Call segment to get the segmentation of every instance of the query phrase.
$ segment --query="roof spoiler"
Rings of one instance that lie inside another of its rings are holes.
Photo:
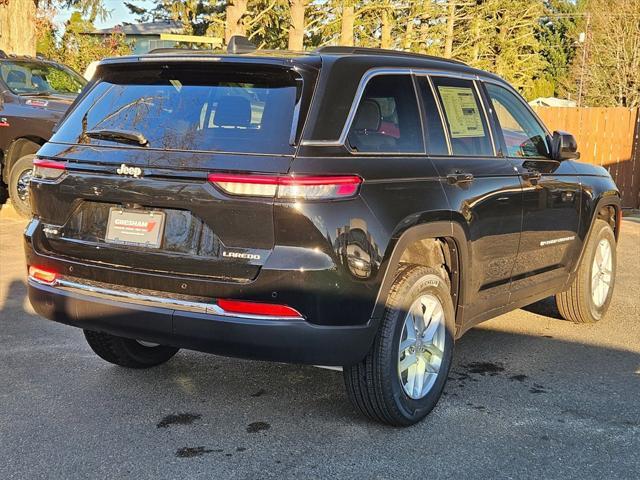
[[[236,54],[249,53],[253,52],[257,50],[257,48],[247,37],[239,35],[233,35],[229,40],[227,47],[227,53],[232,54]]]

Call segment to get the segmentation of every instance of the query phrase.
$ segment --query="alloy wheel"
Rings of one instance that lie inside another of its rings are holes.
[[[442,361],[445,342],[445,324],[444,311],[438,298],[430,294],[420,296],[414,301],[406,315],[400,339],[398,357],[398,374],[405,393],[412,399],[420,399],[426,396],[433,386],[437,378]]]

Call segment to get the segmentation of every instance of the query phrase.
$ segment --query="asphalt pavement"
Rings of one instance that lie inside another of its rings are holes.
[[[560,319],[552,302],[547,300],[489,321],[468,332],[456,345],[454,367],[440,403],[425,421],[406,430],[376,425],[357,415],[345,396],[341,373],[312,367],[245,361],[183,350],[164,366],[141,371],[123,369],[104,362],[90,351],[80,330],[41,319],[32,310],[25,296],[25,272],[21,234],[25,224],[6,205],[0,212],[0,479],[167,479],[354,478],[368,479],[424,478],[638,478],[640,474],[640,222],[624,220],[619,247],[617,284],[609,314],[597,325],[575,325]]]

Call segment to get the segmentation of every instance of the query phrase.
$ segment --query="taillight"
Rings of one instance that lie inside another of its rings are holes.
[[[303,317],[300,313],[294,309],[285,305],[235,300],[219,299],[216,304],[227,313],[255,315],[273,317]]]
[[[45,159],[37,157],[33,161],[33,177],[36,178],[52,180],[60,177],[66,171],[66,164],[62,162]]]
[[[292,200],[326,200],[348,198],[356,195],[362,180],[359,176],[354,175],[344,176],[275,176],[213,173],[208,175],[208,180],[228,194],[242,196],[249,196],[268,197]]]
[[[53,271],[44,269],[39,267],[29,266],[28,273],[29,277],[41,283],[52,285],[56,282],[57,278],[57,273]]]

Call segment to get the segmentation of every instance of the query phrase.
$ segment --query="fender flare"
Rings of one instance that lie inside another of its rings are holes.
[[[372,319],[378,319],[382,317],[386,301],[400,263],[400,259],[407,246],[418,240],[426,238],[449,238],[454,242],[455,253],[457,258],[453,259],[458,270],[454,272],[454,278],[458,278],[457,293],[457,299],[454,299],[454,306],[457,313],[458,307],[464,303],[465,296],[468,291],[467,282],[468,276],[462,274],[469,265],[469,255],[467,243],[467,237],[462,226],[456,222],[450,221],[435,221],[407,228],[396,241],[384,267],[384,275],[377,294],[372,315]]]
[[[579,256],[572,270],[571,275],[575,274],[582,262],[585,250],[589,241],[590,241],[593,229],[598,212],[604,207],[613,207],[616,211],[616,227],[614,233],[614,235],[617,242],[618,240],[620,229],[622,207],[620,197],[616,194],[605,194],[598,199],[591,215],[589,227],[582,245]]]

